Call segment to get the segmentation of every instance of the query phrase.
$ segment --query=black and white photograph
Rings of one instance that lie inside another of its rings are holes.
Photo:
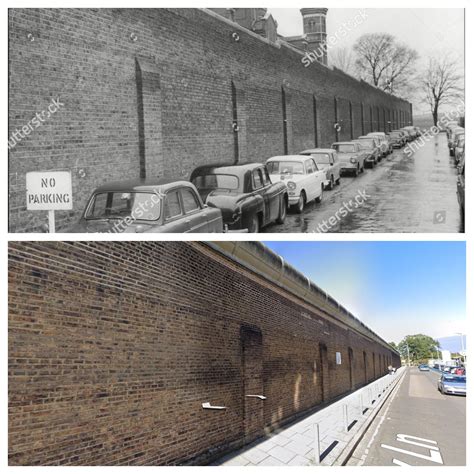
[[[11,232],[122,233],[385,233],[462,233],[464,229],[464,10],[460,8],[402,9],[346,8],[147,8],[68,9],[14,8],[9,10],[9,228]]]

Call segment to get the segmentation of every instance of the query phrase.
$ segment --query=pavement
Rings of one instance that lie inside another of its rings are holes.
[[[466,466],[466,397],[442,394],[437,390],[438,372],[421,372],[416,368],[409,368],[406,376],[383,408],[377,415],[367,432],[354,451],[347,465],[358,466],[388,466],[392,465],[435,466]]]
[[[309,202],[302,214],[289,213],[283,225],[271,225],[264,228],[261,232],[280,233],[375,232],[403,232],[452,233],[463,232],[464,228],[456,193],[457,185],[457,170],[454,164],[454,158],[449,156],[446,134],[442,133],[433,138],[417,149],[412,141],[414,153],[410,154],[404,153],[403,149],[397,149],[378,163],[374,169],[367,169],[356,178],[348,176],[341,177],[341,183],[332,190],[325,192],[321,203]]]
[[[227,466],[300,466],[317,465],[315,454],[316,438],[316,424],[319,430],[319,441],[320,465],[327,466],[335,464],[347,448],[361,433],[369,419],[373,418],[393,388],[403,375],[405,369],[401,368],[393,375],[387,375],[356,391],[328,406],[286,427],[273,432],[240,450],[231,453],[212,463],[212,465]]]

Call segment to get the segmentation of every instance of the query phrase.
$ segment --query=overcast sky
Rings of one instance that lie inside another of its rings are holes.
[[[422,68],[427,57],[448,54],[456,58],[459,62],[461,69],[464,56],[464,10],[459,8],[455,9],[402,9],[382,8],[380,9],[364,9],[366,18],[359,26],[349,31],[344,27],[348,34],[336,43],[335,47],[351,47],[362,34],[383,32],[391,34],[417,51],[421,58],[417,67]],[[302,18],[299,9],[288,9],[270,8],[269,10],[278,23],[278,32],[284,36],[299,35],[303,33]],[[361,9],[329,8],[327,18],[327,30],[328,36],[335,33],[345,23],[355,18]],[[420,112],[427,112],[430,108],[424,109]]]
[[[389,242],[307,242],[292,242],[264,242],[272,249],[326,291],[385,340],[399,342],[404,336],[421,333],[436,338],[454,335],[458,332],[466,333],[465,278],[465,242],[413,242],[407,241]]]

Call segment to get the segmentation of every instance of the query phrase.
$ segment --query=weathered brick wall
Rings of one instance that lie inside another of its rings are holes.
[[[74,212],[57,212],[58,229],[77,218],[93,188],[106,181],[138,177],[142,174],[178,177],[187,176],[196,165],[212,162],[235,160],[231,83],[237,87],[239,161],[260,161],[284,151],[283,139],[282,86],[288,93],[289,153],[314,145],[313,97],[317,97],[319,146],[326,146],[334,141],[334,97],[368,107],[378,105],[391,111],[410,110],[410,103],[381,92],[342,73],[314,64],[307,68],[302,65],[300,53],[286,47],[278,47],[235,27],[204,11],[191,9],[9,9],[9,137],[47,107],[53,98],[59,98],[64,106],[10,150],[10,230],[15,231],[39,231],[47,219],[44,212],[26,212],[25,193],[25,172],[42,170],[71,170],[73,175]],[[346,111],[340,111],[344,115],[341,137],[349,137]],[[356,113],[354,127],[360,128],[361,115]],[[235,42],[231,35],[237,30],[241,41]],[[365,130],[371,128],[365,115]]]
[[[319,310],[202,244],[175,242],[11,242],[9,259],[9,462],[16,465],[59,464],[172,464],[205,462],[219,453],[243,443],[246,418],[244,408],[243,385],[246,372],[243,366],[241,331],[246,328],[261,332],[262,386],[267,399],[263,406],[261,430],[279,426],[296,415],[321,403],[323,382],[326,387],[326,401],[350,390],[348,348],[354,350],[353,387],[365,384],[363,350],[367,353],[368,380],[375,379],[371,354],[381,354],[398,366],[391,351],[324,316]],[[208,411],[201,408],[203,402],[227,406],[226,411]],[[326,345],[328,362],[323,375],[320,353],[320,345]],[[375,369],[375,378],[386,372],[386,364]],[[342,353],[342,365],[335,365],[335,351]]]

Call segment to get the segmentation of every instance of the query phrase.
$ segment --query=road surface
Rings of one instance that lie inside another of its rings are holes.
[[[363,439],[354,452],[348,465],[381,466],[399,465],[448,466],[460,466],[466,464],[466,397],[441,394],[437,389],[438,372],[421,372],[416,368],[411,368],[404,377],[394,396],[390,397],[373,422]]]

